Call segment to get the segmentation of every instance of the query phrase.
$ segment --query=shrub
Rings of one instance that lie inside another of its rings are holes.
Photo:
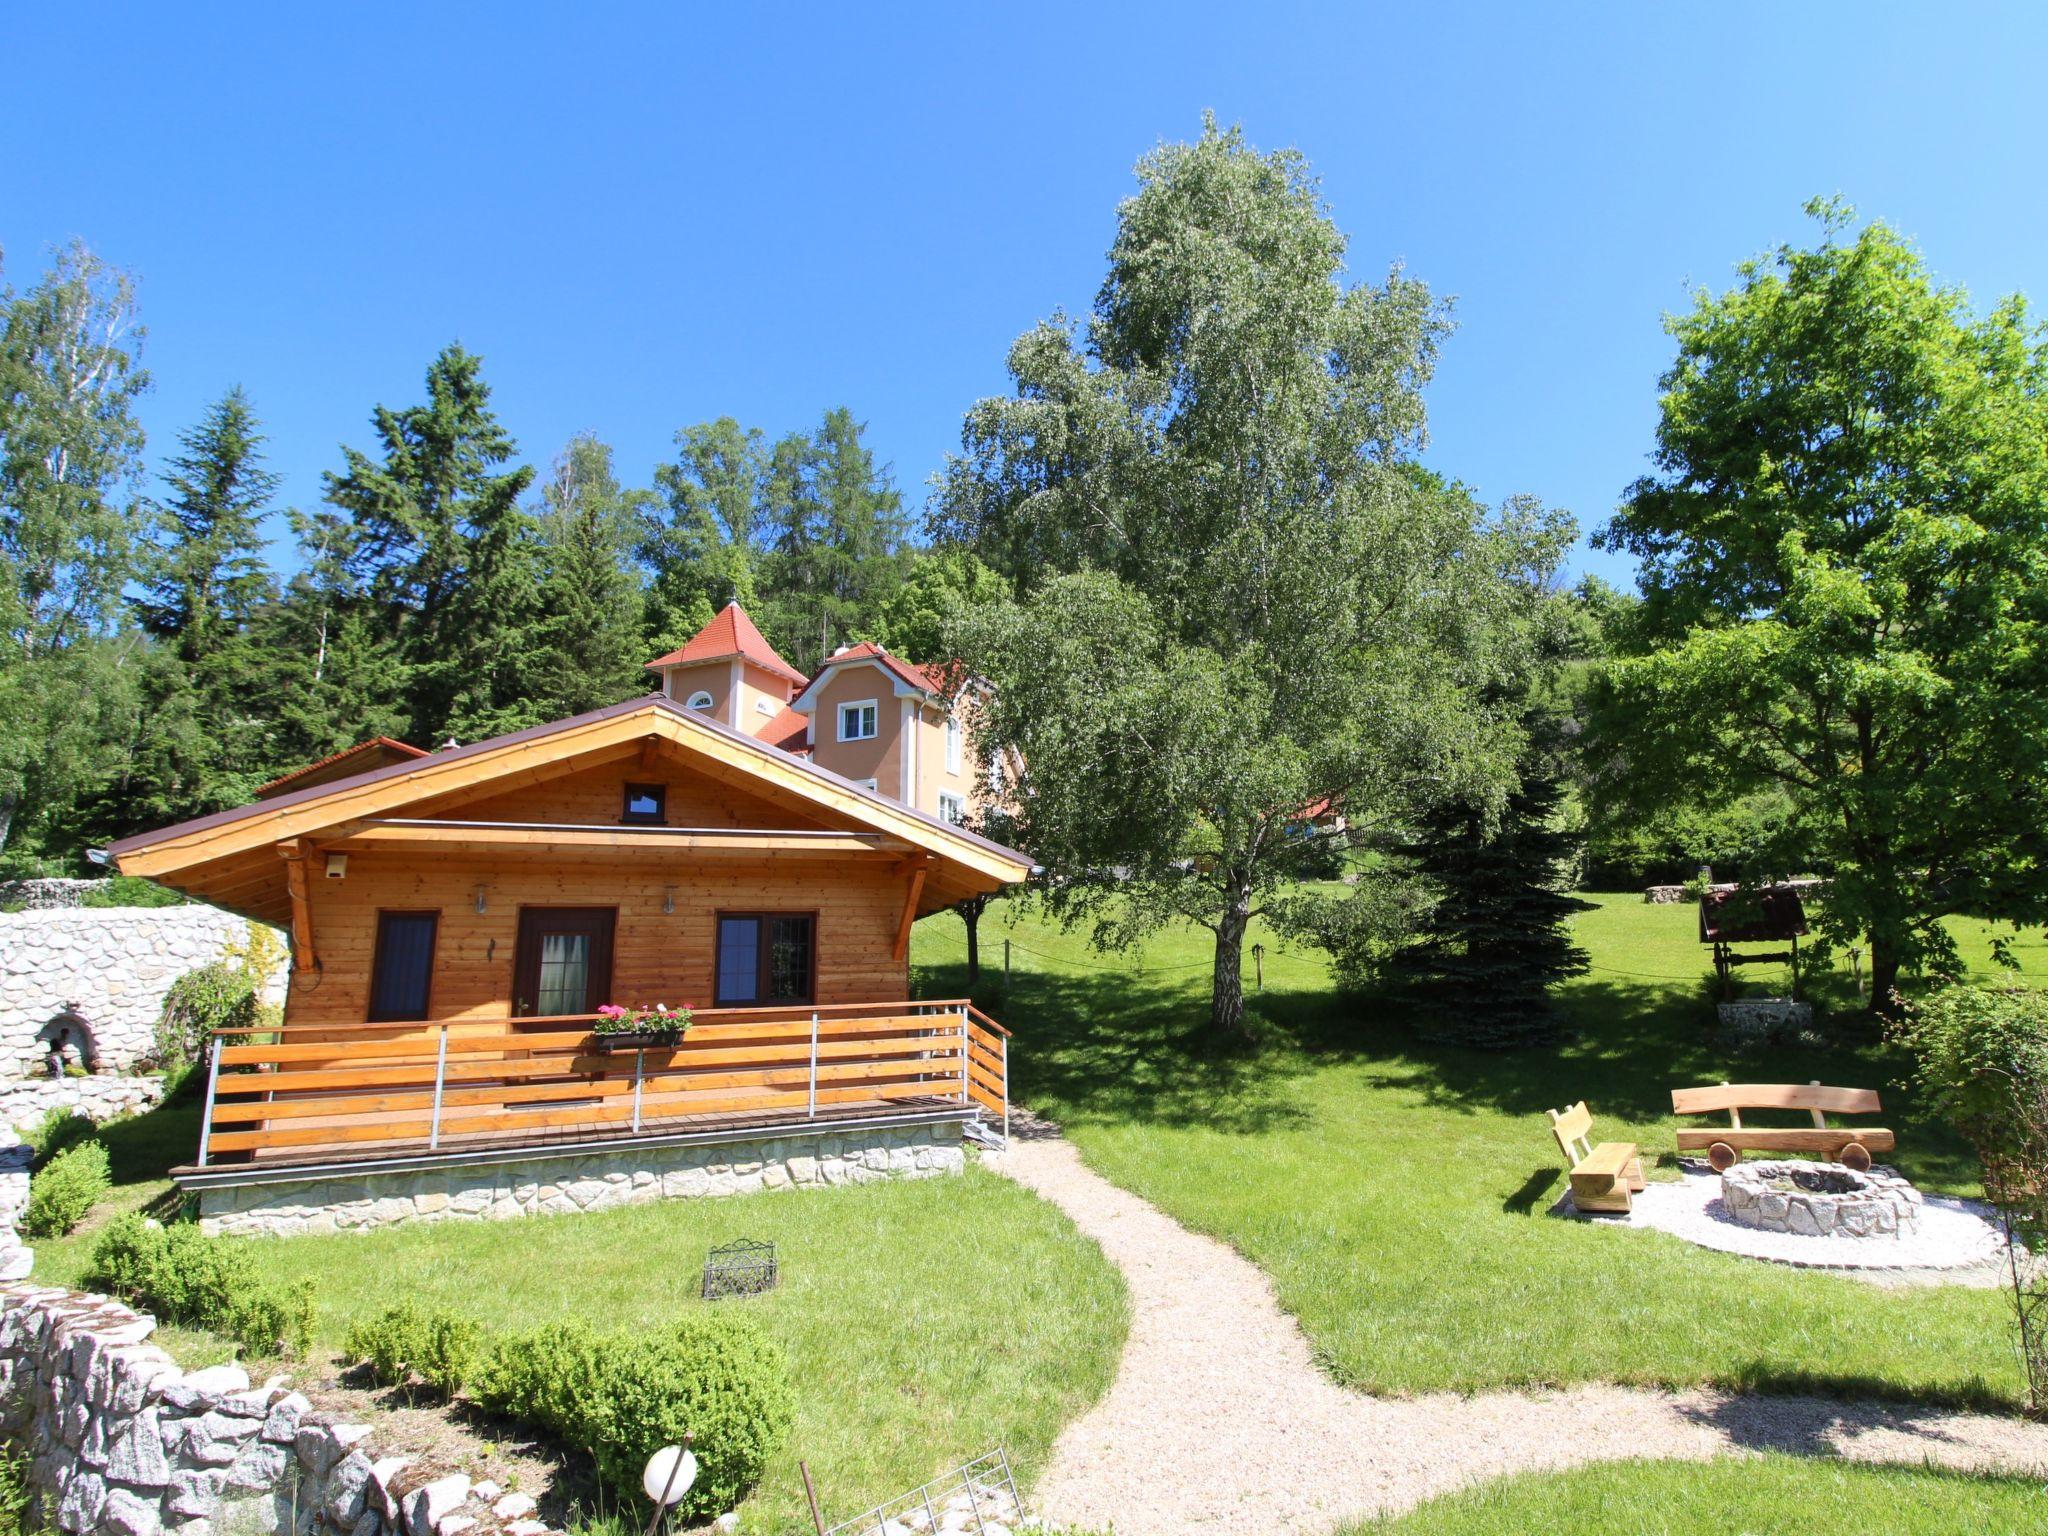
[[[31,1491],[28,1479],[30,1460],[26,1447],[17,1442],[0,1442],[0,1536],[29,1536],[32,1529],[28,1514]]]
[[[315,1294],[309,1281],[285,1290],[265,1285],[256,1274],[249,1250],[232,1240],[211,1238],[190,1224],[163,1226],[131,1214],[113,1221],[94,1246],[84,1280],[151,1310],[164,1320],[207,1328],[233,1338],[248,1354],[305,1354],[311,1346]]]
[[[372,1319],[353,1324],[344,1343],[346,1356],[367,1362],[373,1379],[385,1386],[405,1385],[415,1375],[443,1396],[452,1397],[464,1387],[482,1343],[477,1324],[448,1312],[425,1312],[409,1304],[401,1304]]]
[[[98,1131],[95,1123],[83,1114],[69,1108],[51,1108],[25,1139],[34,1150],[37,1166],[45,1164],[66,1148],[93,1139]]]
[[[94,1139],[69,1145],[50,1159],[31,1178],[28,1202],[18,1225],[22,1234],[30,1238],[60,1237],[72,1230],[111,1187],[109,1158],[105,1146]]]
[[[99,881],[82,895],[79,905],[88,908],[132,907],[156,908],[182,904],[188,899],[178,892],[151,880],[139,877],[115,875]]]
[[[2007,1274],[2031,1412],[2048,1417],[2048,1267],[2024,1262],[2020,1250],[2048,1248],[2048,994],[2025,988],[1972,987],[1956,985],[1906,1007],[1893,1032],[1914,1054],[1916,1080],[1930,1106],[1970,1141],[1982,1164],[1985,1187],[2001,1218],[2010,1250]]]
[[[638,1496],[640,1474],[651,1452],[694,1434],[699,1477],[678,1510],[685,1518],[709,1516],[731,1508],[759,1481],[768,1457],[787,1435],[793,1416],[793,1400],[785,1357],[752,1320],[732,1313],[685,1313],[667,1332],[646,1335],[600,1336],[577,1324],[558,1325],[498,1342],[477,1369],[472,1391],[485,1410],[528,1422],[593,1453],[601,1478],[624,1498]]]
[[[156,1028],[157,1057],[168,1070],[200,1059],[208,1038],[215,1030],[258,1028],[274,1021],[279,1010],[262,1000],[261,989],[283,955],[282,944],[274,930],[252,923],[244,940],[228,946],[220,959],[180,976],[168,990]]]

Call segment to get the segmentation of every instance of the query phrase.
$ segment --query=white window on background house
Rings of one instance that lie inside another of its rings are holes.
[[[945,725],[945,769],[948,774],[958,775],[961,768],[961,747],[962,735],[961,726],[957,716],[949,716]]]
[[[712,708],[714,703],[712,695],[708,691],[700,690],[691,695],[687,701],[686,707],[696,710],[708,710]]]
[[[952,793],[941,791],[937,798],[939,818],[955,826],[965,825],[965,803],[962,797]]]
[[[755,707],[758,714],[765,716],[774,716],[778,711],[778,705],[768,697],[757,698]]]
[[[878,702],[873,700],[842,704],[839,708],[839,728],[838,739],[843,742],[873,739],[878,735]]]

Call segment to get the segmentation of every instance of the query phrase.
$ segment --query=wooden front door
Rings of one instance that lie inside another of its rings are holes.
[[[529,908],[521,908],[516,949],[513,1011],[516,1016],[585,1014],[612,1000],[610,994],[616,908]]]

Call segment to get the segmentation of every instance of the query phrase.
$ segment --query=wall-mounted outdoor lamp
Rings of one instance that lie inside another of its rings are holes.
[[[474,887],[474,911],[480,915],[486,913],[487,909],[486,896],[486,885],[479,884]]]
[[[664,886],[663,910],[664,914],[672,914],[675,909],[675,896],[676,886],[672,885]]]
[[[345,853],[331,852],[326,855],[325,870],[327,879],[339,880],[345,878],[349,856]]]

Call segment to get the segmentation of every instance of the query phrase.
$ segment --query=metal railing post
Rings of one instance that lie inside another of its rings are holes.
[[[212,1117],[214,1108],[222,1045],[217,1035],[212,1041],[202,1119],[197,1166],[206,1167],[208,1162]]]
[[[970,1103],[969,1074],[969,1064],[970,1056],[969,1015],[964,1007],[959,1014],[960,1064],[960,1100],[962,1104]]]
[[[640,1131],[642,1122],[642,1099],[644,1075],[644,1048],[635,1048],[635,1070],[631,1129],[636,1134]]]
[[[817,1084],[819,1021],[818,1012],[812,1011],[810,1018],[810,1033],[808,1083],[808,1117],[815,1118],[817,1107]]]
[[[1007,1036],[998,1035],[998,1042],[1002,1075],[1003,1113],[1003,1138],[1006,1147],[1009,1134],[1010,1109],[1008,1095],[1007,1050],[1008,1052]]]
[[[440,1027],[437,1055],[436,1075],[434,1084],[429,1144],[430,1150],[437,1149],[443,1103],[448,1039],[448,1025],[444,1022]]]

